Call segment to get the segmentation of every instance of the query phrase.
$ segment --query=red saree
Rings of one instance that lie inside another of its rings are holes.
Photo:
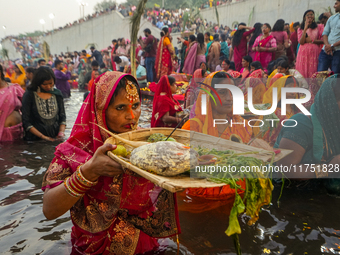
[[[170,124],[162,122],[162,118],[168,111],[170,116],[175,116],[176,112],[178,112],[182,111],[182,109],[179,103],[176,99],[173,98],[168,77],[165,74],[160,80],[157,86],[157,88],[156,92],[154,96],[153,105],[153,109],[151,121],[151,127],[176,127],[178,123],[170,123]]]
[[[157,52],[155,64],[156,75],[157,81],[162,77],[165,75],[170,75],[172,72],[172,61],[170,52],[166,45],[164,47],[164,42],[165,40],[169,42],[170,44],[170,40],[166,37],[162,37],[160,40],[157,50]]]
[[[178,219],[176,199],[175,195],[154,185],[149,181],[128,170],[123,174],[112,178],[101,176],[98,180],[98,184],[90,189],[70,210],[73,226],[71,236],[73,247],[71,254],[131,254],[142,253],[152,250],[158,246],[157,238],[162,238],[174,235],[180,232]],[[56,148],[55,157],[51,163],[43,179],[43,190],[53,188],[63,183],[66,177],[70,176],[80,164],[86,163],[109,136],[91,122],[107,128],[105,113],[114,92],[121,79],[128,75],[118,72],[107,72],[97,78],[88,97],[81,108],[69,139]]]

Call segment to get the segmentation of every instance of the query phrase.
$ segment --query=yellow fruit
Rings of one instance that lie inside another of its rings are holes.
[[[117,145],[117,148],[116,149],[112,151],[115,155],[125,157],[127,156],[127,152],[126,148],[122,145]]]

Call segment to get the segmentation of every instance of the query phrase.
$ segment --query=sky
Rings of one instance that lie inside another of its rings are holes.
[[[64,26],[68,23],[72,23],[76,20],[79,19],[82,14],[82,9],[80,15],[80,9],[79,2],[87,3],[88,4],[84,9],[85,16],[94,12],[94,6],[102,0],[0,0],[0,38],[10,35],[17,35],[21,33],[30,32],[37,30],[42,30],[43,26],[40,22],[41,18],[45,21],[44,30],[52,30],[52,20],[48,17],[52,12],[55,17],[53,20],[54,28]],[[116,0],[117,3],[121,3],[125,0]],[[6,29],[3,28],[4,25]]]

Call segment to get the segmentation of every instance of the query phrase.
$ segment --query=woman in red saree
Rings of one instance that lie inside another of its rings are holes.
[[[242,58],[248,54],[247,45],[247,37],[251,35],[255,30],[255,28],[248,27],[247,28],[245,23],[240,23],[238,27],[238,30],[235,32],[234,37],[232,42],[233,54],[235,65],[236,71],[240,71],[242,68]],[[247,32],[246,29],[251,29]]]
[[[165,75],[170,75],[172,72],[172,59],[175,53],[171,42],[169,38],[169,31],[167,27],[163,27],[161,33],[161,37],[157,50],[156,60],[155,64],[156,76],[157,81],[162,77]]]
[[[176,113],[182,111],[180,104],[177,100],[173,98],[172,94],[175,94],[177,89],[176,81],[174,77],[164,75],[160,80],[157,86],[156,92],[154,96],[153,105],[153,109],[151,121],[151,127],[176,127],[181,120],[181,118],[176,117]]]
[[[98,77],[80,111],[69,139],[56,148],[55,157],[51,163],[44,177],[42,186],[44,191],[43,212],[48,219],[54,219],[70,210],[73,224],[71,239],[73,247],[71,254],[136,254],[150,251],[159,246],[156,238],[162,238],[174,235],[180,232],[177,211],[176,199],[175,195],[154,185],[149,181],[128,170],[124,170],[121,166],[106,155],[107,151],[115,149],[115,145],[103,143],[109,136],[95,124],[105,128],[115,133],[122,133],[136,129],[141,112],[140,103],[140,93],[137,81],[132,76],[118,72],[107,72]]]
[[[196,101],[195,113],[195,117],[186,122],[183,126],[182,129],[194,131],[229,140],[232,134],[239,136],[244,144],[250,141],[252,134],[252,128],[248,126],[244,127],[243,125],[230,125],[231,120],[235,123],[243,123],[244,119],[240,116],[232,114],[232,108],[233,100],[230,91],[226,89],[216,89],[217,93],[221,96],[222,108],[217,97],[213,92],[213,95],[217,103],[217,107],[209,97],[207,97],[207,115],[202,115],[201,111],[202,107],[202,96],[204,92],[201,90]],[[235,195],[235,190],[231,189],[229,185],[225,185],[225,186],[213,188],[192,188],[186,189],[185,194],[191,197],[204,198],[204,200],[197,199],[197,203],[195,206],[196,212],[207,211],[233,202]],[[212,87],[216,84],[233,84],[233,79],[227,72],[216,72],[210,74],[204,81],[204,83]],[[222,119],[224,118],[228,119],[228,124],[213,125],[213,119]],[[237,184],[241,185],[242,189],[245,189],[245,182],[240,180]],[[209,91],[210,89],[205,86],[203,88]],[[244,193],[239,188],[238,193]]]
[[[253,51],[256,52],[254,61],[259,61],[264,69],[266,69],[268,65],[274,58],[275,53],[277,45],[276,44],[276,39],[271,35],[270,34],[271,28],[269,24],[265,23],[262,28],[263,35],[258,36],[255,41],[253,45]]]

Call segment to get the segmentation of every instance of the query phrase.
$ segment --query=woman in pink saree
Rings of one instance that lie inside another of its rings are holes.
[[[8,84],[5,79],[2,67],[0,64],[0,141],[13,141],[17,139],[21,139],[23,136],[22,118],[21,116],[20,109],[22,105],[21,101],[24,93],[24,91],[19,84]]]
[[[185,61],[184,65],[183,72],[188,74],[192,74],[196,71],[195,70],[199,69],[202,62],[206,62],[205,52],[206,52],[207,47],[204,41],[204,35],[200,32],[197,36],[197,40],[192,42],[188,41],[190,42],[189,47]]]
[[[301,73],[304,78],[311,78],[313,74],[317,72],[319,55],[321,51],[320,45],[323,44],[322,35],[324,28],[322,24],[318,25],[315,21],[315,15],[313,10],[309,10],[304,13],[303,20],[301,26],[298,30],[298,40],[300,43],[299,51],[298,52],[296,62],[296,69]]]
[[[270,36],[271,26],[266,23],[262,26],[262,30],[263,34],[257,37],[253,45],[253,51],[256,52],[254,61],[259,61],[264,69],[266,69],[269,63],[274,59],[274,55],[277,48],[276,41],[276,40],[271,34]]]
[[[122,167],[106,155],[107,151],[115,149],[115,145],[103,143],[109,137],[107,133],[101,130],[97,125],[105,128],[114,133],[122,133],[136,129],[141,112],[141,101],[138,83],[132,76],[118,72],[106,72],[97,78],[88,97],[81,108],[69,139],[56,148],[55,157],[51,163],[44,177],[42,186],[44,191],[43,212],[48,219],[55,219],[70,210],[73,224],[71,236],[72,246],[72,254],[137,254],[150,251],[158,247],[157,238],[163,238],[178,234],[180,232],[175,194],[158,187],[151,182]]]

